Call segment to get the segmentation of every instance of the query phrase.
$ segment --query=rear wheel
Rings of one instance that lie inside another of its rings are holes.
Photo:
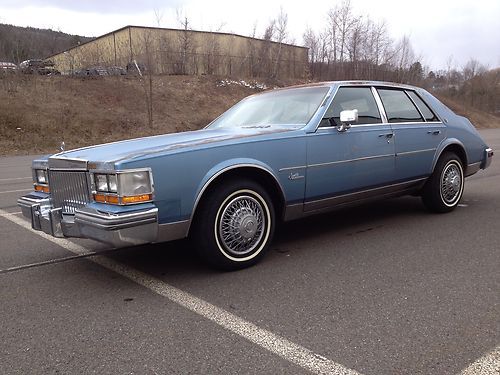
[[[464,189],[464,175],[462,163],[459,157],[455,154],[451,152],[445,152],[440,158],[437,163],[434,172],[424,186],[422,194],[422,199],[427,208],[434,212],[442,213],[449,212],[456,208],[462,196]]]
[[[273,236],[275,221],[274,209],[270,198],[266,191],[259,184],[250,180],[235,179],[226,181],[213,188],[203,200],[196,215],[192,236],[198,252],[205,261],[219,269],[232,270],[248,267],[258,262],[263,256]]]

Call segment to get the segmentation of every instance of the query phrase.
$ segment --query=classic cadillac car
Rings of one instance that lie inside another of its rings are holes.
[[[319,83],[269,91],[248,97],[231,108],[202,130],[123,141],[62,152],[32,162],[34,192],[20,198],[18,204],[34,228],[57,237],[82,237],[104,242],[116,247],[166,241],[190,237],[205,260],[218,268],[235,269],[249,266],[261,259],[272,238],[277,220],[290,220],[368,200],[411,194],[421,196],[424,204],[433,212],[449,212],[457,206],[464,190],[464,178],[488,167],[494,154],[466,118],[458,116],[425,90],[411,86],[380,82],[353,81]]]

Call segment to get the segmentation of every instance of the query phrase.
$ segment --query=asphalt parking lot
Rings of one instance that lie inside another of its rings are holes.
[[[304,373],[365,374],[500,374],[500,163],[498,154],[490,168],[468,178],[460,207],[450,214],[438,215],[428,213],[418,198],[407,197],[384,201],[286,224],[278,232],[270,252],[258,266],[237,272],[219,273],[206,268],[193,254],[186,241],[114,250],[95,242],[84,240],[54,240],[31,230],[16,206],[16,199],[31,188],[30,157],[0,157],[0,374],[90,373],[105,374],[294,374]],[[488,130],[481,133],[494,150],[500,150],[500,130]]]

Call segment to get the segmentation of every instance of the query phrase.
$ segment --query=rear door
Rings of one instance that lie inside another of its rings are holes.
[[[394,133],[394,139],[396,158],[396,171],[397,179],[402,181],[426,177],[431,173],[433,160],[438,146],[445,137],[446,128],[415,91],[396,88],[378,87],[377,92],[385,110],[386,115]]]

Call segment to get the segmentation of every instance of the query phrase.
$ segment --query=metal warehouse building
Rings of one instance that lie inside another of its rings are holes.
[[[213,74],[229,76],[256,77],[304,77],[307,71],[308,48],[298,46],[227,33],[133,26],[127,26],[49,57],[60,71],[70,73],[80,69],[98,66],[124,66],[135,60],[140,64],[144,64],[156,74]]]

